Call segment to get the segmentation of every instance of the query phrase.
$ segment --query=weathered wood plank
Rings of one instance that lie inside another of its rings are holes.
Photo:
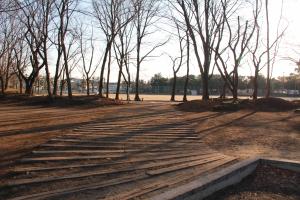
[[[125,168],[108,169],[84,172],[81,172],[63,176],[53,177],[47,177],[39,178],[31,179],[33,178],[14,180],[12,181],[7,184],[9,186],[21,185],[37,183],[42,183],[56,181],[61,180],[81,178],[92,176],[97,176],[110,173],[115,173],[128,171],[132,171],[141,169],[145,169],[154,167],[158,167],[160,169],[148,170],[147,169],[146,174],[151,175],[155,175],[164,173],[181,169],[198,165],[205,164],[209,162],[211,162],[223,159],[225,157],[222,155],[214,157],[202,159],[204,158],[202,157],[196,157],[177,159],[171,161],[167,161],[155,162],[142,165],[138,166],[133,166]],[[192,161],[187,163],[186,164],[187,161]],[[178,164],[179,165],[174,165],[174,164]]]
[[[219,160],[215,162],[211,162],[204,165],[198,169],[197,170],[193,170],[193,172],[187,171],[180,173],[172,173],[167,175],[162,175],[153,177],[146,180],[142,180],[138,181],[132,185],[128,190],[128,188],[124,191],[123,192],[121,187],[121,191],[117,191],[116,190],[115,195],[110,195],[104,198],[106,200],[120,199],[124,200],[136,198],[143,199],[148,199],[149,197],[150,196],[145,197],[145,195],[149,193],[154,191],[157,192],[163,190],[167,190],[168,188],[172,188],[172,186],[179,183],[186,182],[190,179],[200,175],[208,171],[233,161],[235,159],[230,157],[226,157],[223,159]]]
[[[202,155],[203,157],[214,156],[220,155],[220,154],[212,152],[203,153],[193,152],[187,152],[185,153],[169,154],[161,156],[157,156],[139,157],[134,157],[129,159],[118,161],[105,162],[97,164],[75,164],[68,165],[66,164],[61,166],[45,167],[26,167],[16,168],[12,170],[15,172],[20,172],[41,171],[45,171],[65,169],[75,168],[94,167],[100,167],[125,163],[131,162],[129,163],[138,162],[144,162],[157,161],[175,158],[183,158],[193,156],[198,156]]]
[[[210,158],[198,160],[191,162],[182,163],[177,165],[164,167],[162,168],[150,170],[146,170],[148,171],[146,173],[149,175],[156,175],[165,173],[174,171],[191,167],[208,163],[209,162],[211,162],[223,159],[225,157],[221,155],[222,156]]]

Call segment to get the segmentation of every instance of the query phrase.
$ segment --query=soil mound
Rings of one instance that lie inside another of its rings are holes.
[[[260,111],[274,112],[285,111],[294,110],[292,109],[300,108],[300,102],[296,101],[289,101],[279,98],[261,98],[256,100],[244,99],[240,99],[235,101],[232,99],[212,99],[208,101],[196,100],[185,102],[178,105],[178,109],[183,111],[190,112],[216,111],[219,112],[230,112],[239,110],[244,109]]]
[[[265,111],[286,111],[291,110],[297,108],[300,104],[296,102],[290,101],[285,100],[280,98],[259,98],[261,99],[257,99],[254,103],[254,107],[258,110]]]
[[[212,99],[208,101],[198,100],[194,100],[185,102],[178,104],[179,111],[180,110],[188,112],[198,112],[209,111],[213,110],[213,108],[221,103],[221,100],[219,99]]]
[[[72,106],[70,107],[83,106],[98,106],[117,105],[121,105],[125,103],[122,101],[109,98],[101,98],[98,96],[73,96],[72,100],[67,98],[69,97],[55,97],[54,99],[50,100],[48,97],[44,96],[37,96],[29,97],[25,95],[8,95],[6,96],[0,99],[0,100],[11,103],[28,106],[42,106],[40,107],[46,106],[46,107],[50,106],[57,107],[67,107]]]

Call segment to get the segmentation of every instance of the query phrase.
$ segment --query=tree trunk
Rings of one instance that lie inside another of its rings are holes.
[[[259,70],[256,66],[255,71],[255,75],[253,81],[253,89],[254,89],[252,97],[253,97],[253,100],[257,100],[258,94],[258,80]]]
[[[3,77],[0,77],[1,91],[1,92],[4,96],[5,92],[5,86],[4,82]]]
[[[139,39],[140,37],[140,33],[138,28],[137,41],[137,60],[136,58],[137,64],[136,78],[135,85],[135,96],[134,100],[136,101],[140,101],[141,100],[139,96],[139,83],[140,67],[140,48],[141,44]]]
[[[121,81],[123,66],[124,59],[124,55],[122,55],[120,59],[119,71],[118,78],[116,93],[115,99],[118,100],[119,100],[119,96],[120,90]]]
[[[88,78],[86,79],[87,91],[87,96],[90,96],[90,79]]]
[[[103,87],[104,77],[104,73],[106,62],[109,52],[110,51],[112,42],[110,40],[107,44],[105,51],[105,52],[101,68],[100,76],[99,85],[99,96],[102,97],[103,97]]]
[[[226,80],[223,86],[222,91],[220,95],[221,100],[222,99],[225,99],[226,97],[227,81],[226,83]]]
[[[68,62],[67,50],[64,43],[64,40],[62,40],[62,49],[64,57],[64,61],[65,71],[67,81],[68,95],[69,99],[72,99],[72,87],[71,82],[69,69]]]
[[[136,101],[140,101],[141,100],[139,96],[139,75],[140,69],[140,65],[138,62],[137,67],[136,79],[135,84],[135,96],[134,100]]]
[[[46,78],[47,86],[48,96],[50,100],[54,100],[52,99],[52,95],[51,91],[52,93],[51,88],[51,79],[49,70],[48,65],[48,63],[46,63],[45,68],[46,74]]]
[[[171,101],[175,101],[176,86],[177,77],[175,72],[173,72],[173,79],[172,90],[171,97]]]
[[[120,87],[121,81],[122,70],[122,66],[121,67],[120,65],[119,70],[118,79],[116,93],[115,99],[118,100],[119,100]],[[121,60],[121,65],[122,65],[122,61]]]
[[[269,98],[270,96],[271,85],[270,81],[271,83],[270,77],[271,79],[270,70],[270,66],[271,68],[270,63],[270,34],[269,17],[268,0],[266,0],[265,3],[266,15],[267,31],[267,75],[266,92],[266,98]]]
[[[5,90],[9,89],[8,88],[9,78],[9,70],[8,67],[5,75]]]
[[[125,66],[127,73],[128,77],[126,91],[127,97],[127,101],[130,101],[130,93],[131,79],[128,61],[129,61],[129,56],[127,55],[125,60],[124,61]]]
[[[233,82],[234,82],[233,86],[233,90],[232,95],[233,95],[233,99],[236,100],[238,99],[238,80],[239,82],[238,75],[238,68],[237,66],[239,65],[237,65],[234,70],[233,75]]]
[[[63,96],[63,93],[65,82],[64,78],[63,80],[61,80],[60,94],[60,96]]]
[[[109,88],[110,74],[111,60],[111,48],[109,51],[108,66],[107,77],[106,92],[106,98],[109,98]]]
[[[130,101],[130,96],[129,92],[130,84],[128,81],[126,88],[126,93],[127,97],[126,100],[129,101]]]
[[[208,84],[209,80],[208,73],[204,72],[202,75],[202,100],[207,101],[209,100],[209,93],[208,89],[209,83]]]
[[[190,49],[189,38],[188,31],[186,35],[187,35],[187,70],[185,82],[184,88],[184,92],[183,101],[187,101],[187,93],[189,78],[189,70],[190,60],[189,62],[190,56]]]
[[[59,67],[60,63],[61,53],[59,53],[58,56],[56,64],[56,68],[55,73],[53,87],[53,95],[56,96],[57,96],[58,87],[59,75]]]
[[[19,93],[22,94],[23,92],[23,81],[21,77],[19,76],[18,75],[19,85]]]
[[[26,80],[25,83],[25,94],[29,96],[32,96],[33,92],[33,85],[31,81],[30,80]]]

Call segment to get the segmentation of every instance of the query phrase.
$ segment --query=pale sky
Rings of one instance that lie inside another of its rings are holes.
[[[273,77],[282,76],[283,74],[287,75],[293,72],[296,66],[290,61],[283,59],[285,57],[292,57],[298,59],[300,58],[300,0],[283,0],[283,18],[281,22],[281,29],[289,25],[281,42],[276,62],[274,66]],[[159,73],[166,77],[172,77],[172,67],[170,59],[167,54],[174,56],[179,55],[178,48],[178,44],[177,40],[171,40],[169,43],[162,47],[152,54],[154,57],[149,58],[146,62],[142,63],[140,75],[141,79],[145,80],[149,80],[154,74]],[[276,36],[278,20],[280,15],[281,7],[281,0],[273,0],[269,1],[270,7],[271,38],[277,37]],[[170,30],[168,23],[163,20],[156,26],[162,29],[151,35],[146,38],[146,43],[150,46],[156,43],[165,41],[170,35],[169,33],[163,30]],[[104,49],[102,38],[100,36],[96,41],[96,58],[101,56]],[[248,76],[252,75],[252,71],[247,63],[245,63],[240,69],[240,74]],[[192,56],[191,59],[191,65],[190,74],[199,75],[199,69],[196,64],[194,57]],[[111,79],[113,82],[117,80],[118,67],[114,64],[112,67],[111,75]],[[131,65],[132,80],[134,80],[136,70],[135,66]],[[185,64],[181,69],[178,75],[185,75],[186,71]],[[71,75],[81,78],[80,72],[77,70]],[[97,28],[94,26],[94,35],[97,35]],[[95,77],[99,77],[99,70],[97,70],[95,76]],[[298,55],[293,51],[299,51]],[[191,55],[195,54],[192,50]],[[49,64],[54,64],[54,62]],[[264,69],[263,73],[265,73]]]
[[[285,27],[288,23],[288,27],[286,31],[283,39],[280,44],[280,48],[278,53],[278,57],[275,65],[274,65],[273,77],[282,76],[283,74],[287,75],[293,72],[296,67],[295,64],[290,61],[284,60],[281,58],[291,56],[300,59],[300,0],[283,0],[283,19],[282,26]],[[144,64],[142,71],[142,78],[146,79],[153,74],[161,72],[164,76],[172,77],[172,72],[170,60],[167,56],[161,56],[163,57],[153,58],[153,61]],[[269,1],[270,5],[271,37],[276,37],[278,19],[280,15],[281,5],[281,0],[273,0]],[[161,47],[161,51],[174,52],[174,49],[179,48],[175,45],[171,45],[169,44],[162,48]],[[251,70],[249,70],[249,66],[244,66],[240,69],[242,75],[252,75]],[[193,65],[190,73],[199,74],[199,69],[197,66],[195,61],[192,61]],[[184,75],[186,69],[184,65],[181,69],[180,74]],[[298,49],[299,55],[295,54],[292,49]]]

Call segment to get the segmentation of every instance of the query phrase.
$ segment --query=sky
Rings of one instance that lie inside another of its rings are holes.
[[[288,75],[293,72],[296,67],[295,63],[283,58],[290,57],[300,59],[300,4],[300,0],[283,0],[283,15],[280,30],[282,30],[287,26],[288,26],[284,36],[281,42],[276,61],[274,65],[273,77]],[[170,60],[167,56],[161,56],[150,61],[146,63],[144,63],[144,67],[142,69],[142,79],[146,79],[156,73],[160,73],[165,76],[172,77],[172,66]],[[281,8],[281,0],[273,0],[269,1],[270,5],[270,11],[271,41],[277,34],[277,26],[279,19]],[[240,68],[241,75],[247,75],[245,76],[253,75],[253,70],[249,69],[249,65],[246,63]],[[170,52],[176,53],[174,49],[178,48],[178,45],[170,44],[163,47],[159,50],[162,52],[168,52],[170,55]],[[196,64],[195,59],[192,60],[191,73],[194,74],[200,74],[199,69]],[[184,75],[186,68],[182,67],[180,71],[179,75]],[[158,36],[153,36],[154,39],[160,40]],[[262,73],[266,75],[266,70],[263,70]],[[299,52],[298,56],[294,51],[294,50]],[[160,56],[160,52],[156,54]]]
[[[281,5],[283,1],[282,14],[282,19],[280,22],[279,30],[283,30],[286,26],[287,29],[281,42],[275,64],[274,63],[273,77],[288,75],[293,72],[296,67],[294,63],[286,59],[286,57],[291,57],[296,59],[300,59],[300,0],[270,0],[269,3],[270,17],[271,41],[276,37],[279,18],[281,11]],[[169,55],[175,57],[179,55],[178,48],[178,41],[171,39],[168,43],[153,53],[152,56],[142,63],[140,74],[141,79],[148,80],[155,74],[160,73],[165,77],[172,77],[173,74],[172,69],[172,64]],[[148,36],[145,40],[146,45],[142,48],[149,48],[156,43],[166,41],[170,36],[170,27],[167,21],[162,20],[156,24],[155,28],[156,32]],[[103,38],[99,37],[96,41],[96,52],[95,57],[100,58],[103,52],[104,46]],[[253,75],[253,70],[246,61],[240,68],[240,75],[249,76]],[[200,72],[194,57],[192,55],[191,59],[190,74],[199,75]],[[114,62],[111,72],[111,81],[113,82],[117,81],[118,68]],[[81,71],[77,69],[71,75],[82,79]],[[131,75],[132,81],[135,77],[136,69],[134,65],[131,65]],[[182,66],[178,74],[180,76],[186,74],[186,67]],[[97,35],[97,26],[94,25],[94,35]],[[99,70],[97,70],[94,77],[99,77]],[[266,69],[263,69],[261,73],[266,74]],[[266,35],[265,30],[263,30],[263,34]],[[92,23],[97,25],[97,21]],[[194,54],[193,50],[190,54]],[[97,64],[97,61],[93,62]],[[297,55],[296,51],[299,52]]]

